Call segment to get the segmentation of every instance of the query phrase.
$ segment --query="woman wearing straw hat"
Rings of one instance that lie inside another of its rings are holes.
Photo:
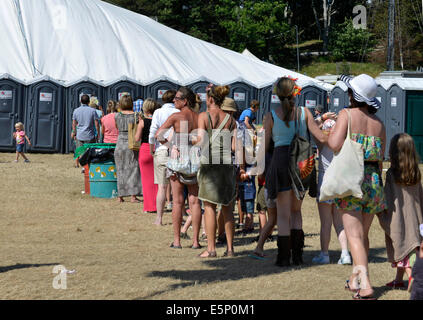
[[[381,103],[376,99],[377,85],[373,78],[364,73],[354,78],[342,75],[340,79],[348,86],[348,92],[351,104],[349,108],[351,119],[351,125],[352,139],[362,144],[364,153],[364,179],[362,184],[363,198],[359,199],[351,196],[335,200],[336,208],[341,212],[343,223],[353,258],[353,272],[345,286],[349,290],[355,292],[353,299],[373,299],[373,290],[369,280],[368,267],[368,256],[369,246],[368,233],[375,214],[385,210],[386,206],[382,182],[381,171],[386,139],[385,126],[375,114]],[[336,127],[329,137],[328,142],[329,147],[336,153],[340,150],[347,135],[348,123],[348,110],[342,110],[339,114]],[[357,283],[360,278],[360,287]]]

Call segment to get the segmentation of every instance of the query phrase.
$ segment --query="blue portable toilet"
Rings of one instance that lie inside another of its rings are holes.
[[[211,83],[208,81],[200,81],[193,84],[187,86],[192,89],[192,91],[200,96],[202,102],[200,108],[199,112],[203,112],[207,110],[206,99],[206,87]]]
[[[330,91],[329,96],[329,102],[328,111],[338,113],[345,107],[349,106],[349,103],[348,88],[343,82],[339,81],[338,81],[333,89]]]
[[[15,145],[13,137],[14,127],[17,122],[21,122],[25,123],[23,103],[25,91],[25,86],[21,82],[6,74],[0,76],[0,151],[15,151]]]
[[[93,96],[98,98],[99,103],[103,108],[104,113],[106,113],[106,106],[107,102],[104,98],[104,87],[99,83],[93,80],[86,78],[84,78],[79,80],[72,84],[68,84],[68,88],[66,88],[66,115],[65,138],[65,153],[73,152],[75,149],[74,141],[70,137],[72,129],[72,118],[74,110],[80,106],[80,102],[82,95],[86,94],[91,97]]]
[[[162,97],[164,93],[168,90],[176,90],[181,86],[179,85],[167,80],[159,80],[145,87],[145,98],[151,98],[158,102],[159,104],[163,104]]]
[[[406,102],[405,91],[395,82],[387,91],[386,116],[386,120],[385,124],[386,130],[386,137],[387,147],[385,153],[385,157],[388,158],[389,156],[389,143],[394,135],[400,133],[405,132],[405,108]]]
[[[63,152],[63,134],[65,130],[65,116],[64,87],[58,82],[53,80],[46,76],[34,80],[34,82],[28,86],[26,95],[25,130],[32,143],[31,147],[26,146],[27,150],[42,152],[55,152],[53,153]]]
[[[384,123],[385,129],[387,126],[387,120],[386,116],[388,107],[387,94],[387,92],[383,85],[379,84],[378,83],[376,98],[380,101],[381,105],[381,106],[376,113],[376,116]],[[383,157],[388,158],[388,151],[390,150],[386,150],[387,149],[389,148],[389,143],[387,140],[387,144],[385,149],[385,156]]]
[[[229,85],[230,89],[229,97],[231,97],[236,103],[238,107],[239,111],[243,112],[242,111],[249,108],[251,100],[256,99],[257,99],[257,92],[258,90],[253,86],[244,82],[235,82]]]
[[[144,97],[144,87],[138,83],[127,78],[128,77],[123,77],[118,80],[111,83],[106,84],[106,87],[104,95],[104,101],[112,100],[119,101],[123,93],[129,93],[133,100],[140,96]]]
[[[278,97],[274,92],[273,94],[273,85],[260,89],[258,94],[260,103],[260,108],[257,115],[257,123],[260,124],[263,122],[263,118],[265,114],[276,108],[280,106],[280,101]]]
[[[302,87],[301,94],[297,98],[297,106],[303,106],[309,108],[313,115],[315,114],[314,110],[319,105],[321,105],[325,113],[328,109],[328,105],[327,101],[328,93],[326,89],[314,83],[310,83]]]

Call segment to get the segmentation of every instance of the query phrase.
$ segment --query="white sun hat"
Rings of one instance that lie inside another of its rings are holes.
[[[375,108],[375,109],[379,109],[381,105],[380,101],[376,98],[377,92],[377,85],[375,80],[370,76],[366,74],[361,74],[353,78],[352,76],[342,75],[340,76],[339,80],[343,82],[352,90],[354,99],[359,102],[364,102],[369,105]]]

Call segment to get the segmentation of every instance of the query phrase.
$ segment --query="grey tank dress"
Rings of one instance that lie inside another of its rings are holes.
[[[119,131],[118,137],[114,154],[116,167],[117,177],[118,197],[136,195],[142,195],[141,177],[138,159],[138,151],[133,151],[128,148],[128,124],[134,122],[134,114],[130,114],[116,113],[115,118],[116,125]]]

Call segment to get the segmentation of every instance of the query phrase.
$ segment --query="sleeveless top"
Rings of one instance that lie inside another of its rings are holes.
[[[286,126],[285,122],[280,119],[276,114],[274,110],[271,110],[272,115],[274,124],[272,130],[272,136],[274,143],[274,147],[286,146],[290,145],[293,138],[295,134],[296,126],[294,120],[289,121],[289,127]],[[305,120],[305,114],[304,107],[301,107],[301,114],[300,121],[297,122],[297,126],[299,126],[299,135],[306,138],[307,130],[307,126]]]
[[[228,113],[220,124],[218,128],[214,128],[211,117],[209,112],[207,112],[208,118],[208,124],[207,128],[208,134],[208,153],[207,151],[207,147],[205,147],[205,152],[202,152],[201,163],[204,164],[232,164],[232,139],[233,121],[231,118],[231,123],[228,130],[223,128],[229,120],[230,116]]]
[[[142,143],[149,143],[149,134],[152,121],[152,119],[146,118],[144,118],[144,127],[142,131],[141,142]]]
[[[363,149],[364,161],[383,161],[384,156],[382,153],[382,142],[380,137],[372,136],[367,136],[363,134],[359,133],[352,133],[351,138],[355,141],[363,145]]]

